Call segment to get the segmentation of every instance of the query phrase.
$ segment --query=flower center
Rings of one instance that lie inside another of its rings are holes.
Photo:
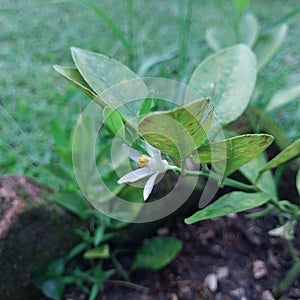
[[[141,167],[145,167],[149,161],[149,158],[147,156],[143,155],[138,159],[138,165]]]

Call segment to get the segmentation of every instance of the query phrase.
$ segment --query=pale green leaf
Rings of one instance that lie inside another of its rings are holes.
[[[194,102],[189,105],[165,112],[156,112],[148,115],[142,119],[138,125],[140,135],[144,137],[146,141],[163,152],[175,158],[183,160],[190,156],[193,151],[198,148],[207,136],[207,132],[212,121],[213,115],[213,111],[212,109],[205,119],[204,115],[207,109],[209,101],[208,99],[201,99]]]
[[[258,64],[258,69],[260,69],[266,65],[275,54],[280,46],[282,45],[287,35],[288,28],[289,27],[285,24],[282,25],[274,28],[263,35],[259,37],[259,38],[254,46],[254,52],[256,56]]]
[[[289,103],[295,99],[295,98],[300,97],[300,86],[298,83],[298,85],[282,90],[278,91],[271,99],[268,104],[266,108],[267,111],[270,111],[278,108]]]
[[[99,53],[93,52],[86,50],[73,47],[72,46],[71,51],[74,62],[81,75],[93,90],[99,95],[105,90],[120,82],[135,79],[139,77],[136,74],[124,65],[117,61],[107,56],[103,55]]]
[[[245,44],[251,48],[254,44],[257,38],[259,27],[257,20],[253,14],[249,13],[243,15],[240,21],[239,29],[240,31],[241,42]]]
[[[58,65],[54,65],[53,68],[59,73],[71,82],[78,87],[90,97],[95,99],[96,95],[92,90],[85,80],[83,78],[79,72],[77,68],[66,67]]]
[[[94,248],[93,248],[87,251],[83,254],[83,257],[86,259],[98,259],[102,258],[103,259],[108,258],[110,257],[110,253],[109,246],[108,244],[104,244],[98,247]]]
[[[214,26],[207,29],[205,33],[205,38],[208,45],[212,50],[217,51],[227,47],[229,47],[233,45],[238,43],[238,41],[235,33],[233,29],[230,25],[225,24],[221,27]]]
[[[223,126],[236,119],[243,113],[249,102],[254,86],[256,78],[256,58],[246,45],[235,45],[235,46],[219,51],[202,62],[195,70],[189,82],[188,86],[194,89],[203,97],[211,97],[211,105],[215,107],[216,114]]]
[[[257,156],[244,165],[239,169],[242,174],[254,185],[261,191],[265,193],[270,195],[273,199],[277,199],[277,195],[276,186],[272,173],[269,171],[267,171],[258,178],[259,174],[260,167],[266,164],[266,160],[265,155],[266,154],[262,153]]]
[[[299,156],[300,156],[300,139],[299,139],[293,143],[287,147],[287,148],[282,151],[266,164],[260,171],[260,173],[264,172],[265,171],[279,166],[280,165],[285,163]]]
[[[233,213],[239,212],[260,206],[267,202],[271,198],[267,194],[261,193],[247,193],[239,191],[235,191],[224,195],[218,199],[214,202],[203,209],[197,212],[193,215],[185,219],[185,223],[190,224],[201,221],[201,220],[210,219],[227,215]]]
[[[138,121],[138,115],[141,105],[141,101],[132,101],[146,98],[149,92],[143,80],[139,78],[136,74],[127,67],[119,62],[111,58],[101,54],[77,48],[71,48],[72,56],[77,68],[84,79],[97,95],[97,97],[93,100],[103,106],[109,106],[120,111],[125,119],[131,123],[136,124]]]
[[[135,255],[133,263],[131,268],[132,270],[141,269],[149,269],[154,271],[160,269],[164,267],[172,261],[178,254],[182,247],[182,242],[174,237],[160,237],[158,236],[151,239],[145,244],[140,247],[137,251]]]
[[[222,141],[214,142],[210,144],[204,144],[200,146],[197,153],[193,155],[194,160],[201,163],[208,163],[212,162],[214,166],[217,170],[220,169],[224,172],[224,178],[240,168],[243,165],[252,159],[266,149],[270,145],[273,140],[273,137],[267,134],[247,134],[239,136]]]

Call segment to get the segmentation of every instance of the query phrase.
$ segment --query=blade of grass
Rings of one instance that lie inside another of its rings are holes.
[[[93,10],[96,14],[100,16],[105,23],[110,27],[113,33],[122,43],[127,49],[129,52],[131,49],[131,45],[122,31],[109,17],[101,7],[89,0],[80,0],[79,3],[83,3],[88,7]]]
[[[129,66],[133,66],[134,61],[135,57],[135,50],[134,52],[135,47],[132,45],[136,44],[134,43],[133,26],[134,5],[134,4],[133,0],[127,0],[127,29],[128,41],[130,46],[128,56],[128,64]]]
[[[300,7],[293,9],[291,12],[278,19],[277,21],[270,23],[261,28],[260,33],[260,35],[263,35],[273,28],[284,23],[289,19],[293,17],[299,13],[300,13]]]
[[[179,54],[178,59],[179,57],[178,68],[178,72],[182,74],[186,61],[187,51],[188,47],[188,43],[190,31],[192,15],[192,8],[193,0],[188,0],[186,10],[184,4],[185,1],[181,0],[178,0],[178,12],[180,16],[179,19],[179,38],[178,42]]]
[[[69,0],[53,0],[51,1],[47,0],[45,1],[41,1],[33,4],[27,5],[29,4],[16,6],[0,8],[0,13],[5,12],[15,11],[19,10],[23,11],[23,10],[36,8],[44,6],[46,6],[54,4],[59,4],[71,1]]]

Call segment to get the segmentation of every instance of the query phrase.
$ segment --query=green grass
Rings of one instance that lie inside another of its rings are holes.
[[[55,1],[51,4],[36,5],[42,1],[29,0],[25,1],[2,0],[0,8],[0,64],[1,68],[0,77],[0,172],[25,174],[36,177],[43,181],[47,181],[49,175],[40,167],[51,160],[53,156],[52,150],[53,142],[50,131],[50,120],[57,120],[67,132],[75,125],[78,114],[88,104],[89,99],[52,70],[52,64],[72,65],[72,61],[69,52],[71,46],[93,50],[113,57],[126,64],[130,63],[132,68],[136,71],[141,69],[145,62],[158,56],[168,57],[167,61],[155,65],[143,75],[160,76],[185,81],[196,65],[211,52],[206,45],[204,35],[205,29],[213,24],[222,22],[225,16],[231,16],[226,1],[193,1],[191,25],[188,40],[184,43],[179,41],[185,38],[179,31],[186,27],[183,16],[189,1],[156,1],[137,0],[133,2],[132,32],[130,36],[131,59],[127,48],[117,34],[96,12],[81,1]],[[300,14],[289,21],[290,27],[288,39],[270,64],[264,68],[260,78],[264,92],[264,99],[256,99],[259,105],[264,106],[269,97],[279,88],[299,83],[300,47],[298,40],[300,33]],[[267,24],[279,18],[299,5],[297,0],[269,0],[265,1],[253,0],[250,8],[258,17],[262,24]],[[127,32],[127,17],[130,13],[125,1],[106,0],[101,2],[101,9],[126,36]],[[295,101],[275,116],[291,138],[300,138],[299,126],[300,112],[299,101]],[[216,9],[215,5],[221,2],[223,9]],[[183,11],[178,11],[179,6]]]

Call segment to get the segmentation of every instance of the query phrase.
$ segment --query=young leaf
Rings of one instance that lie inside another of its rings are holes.
[[[261,173],[265,171],[276,167],[293,159],[299,156],[300,154],[300,139],[299,139],[293,143],[285,149],[282,151],[265,165],[259,172]]]
[[[214,202],[203,209],[197,212],[193,215],[185,219],[185,223],[190,224],[201,221],[201,220],[210,219],[227,215],[231,213],[239,212],[260,206],[267,202],[270,198],[268,194],[262,193],[248,193],[237,191],[232,192],[222,196]]]
[[[85,259],[89,259],[108,258],[110,257],[110,253],[109,246],[108,244],[104,244],[100,246],[89,250],[85,252],[83,256],[84,256]]]
[[[112,107],[105,107],[103,110],[103,114],[104,120],[106,124],[115,136],[119,136],[124,142],[126,139],[125,129],[122,117],[120,113],[116,110],[111,108]]]
[[[211,97],[211,105],[215,107],[217,117],[220,119],[222,125],[225,125],[235,120],[243,113],[249,102],[254,86],[256,78],[256,58],[247,46],[241,44],[219,51],[202,62],[195,70],[189,82],[188,86],[196,90],[202,97]]]
[[[278,91],[271,99],[268,104],[266,108],[267,111],[270,111],[278,108],[289,103],[295,99],[296,98],[300,96],[300,85],[296,85],[283,90]]]
[[[92,90],[85,80],[83,78],[79,72],[77,68],[66,67],[58,65],[54,65],[53,67],[55,71],[57,71],[59,73],[71,82],[85,93],[92,99],[96,97],[96,95]]]
[[[141,136],[142,136],[151,144],[163,152],[175,158],[183,160],[190,156],[193,151],[199,147],[206,137],[213,118],[213,110],[211,110],[206,119],[200,123],[208,106],[209,99],[201,99],[194,102],[189,105],[165,112],[156,112],[148,115],[142,119],[138,125],[138,129]]]
[[[135,255],[133,263],[131,269],[133,271],[137,269],[149,269],[154,271],[160,269],[164,267],[172,261],[178,254],[182,247],[182,242],[174,237],[160,237],[158,236],[151,239],[145,244],[140,247],[137,251]]]
[[[254,46],[254,52],[256,56],[258,64],[258,69],[260,69],[264,67],[270,60],[284,41],[287,35],[288,26],[285,24],[282,25],[274,28],[263,35],[259,37],[259,38]]]
[[[271,143],[273,141],[273,137],[267,134],[247,134],[239,136],[222,141],[214,142],[210,144],[204,144],[199,147],[197,154],[194,154],[193,157],[196,162],[204,163],[208,163],[212,162],[217,169],[221,166],[224,171],[224,178],[240,168],[243,165],[252,159],[267,148]]]

